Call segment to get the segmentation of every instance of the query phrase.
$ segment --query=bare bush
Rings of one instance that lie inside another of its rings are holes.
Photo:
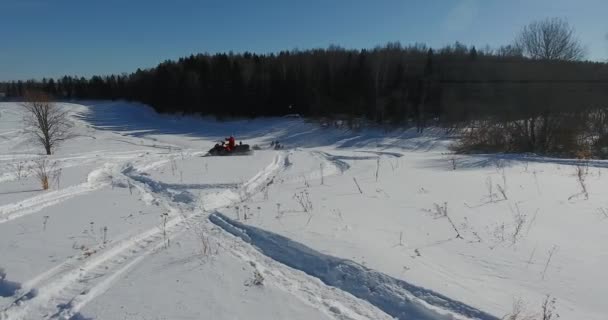
[[[280,203],[276,203],[277,210],[277,214],[276,219],[279,219],[283,217],[284,213],[285,212],[281,210],[281,205]]]
[[[309,195],[309,194],[307,190],[294,194],[293,198],[296,200],[304,212],[309,213],[313,210],[312,200],[311,202]]]
[[[551,295],[546,295],[546,297],[542,305],[542,310],[541,319],[544,320],[549,320],[556,319],[560,317],[558,313],[556,311],[556,298],[549,296]]]
[[[515,210],[511,207],[511,211],[513,214],[513,219],[514,221],[513,226],[513,230],[511,238],[512,238],[512,245],[515,245],[518,241],[523,235],[522,233],[525,226],[528,225],[528,233],[532,223],[535,219],[538,209],[535,215],[532,220],[533,221],[528,222],[528,214],[522,212],[518,204],[515,204]]]
[[[68,117],[67,111],[63,110],[51,101],[47,94],[31,92],[26,94],[25,101],[22,105],[27,110],[23,121],[27,128],[27,132],[33,137],[34,141],[44,147],[46,154],[50,155],[57,146],[62,142],[72,137],[70,130],[71,126]]]
[[[508,198],[506,192],[506,188],[498,184],[497,183],[497,188],[499,192],[503,198],[503,200],[508,200]]]
[[[512,311],[500,319],[505,320],[552,320],[557,319],[560,317],[556,310],[556,299],[547,294],[541,305],[541,313],[531,313],[525,310],[527,309],[526,305],[522,299],[515,299],[513,304]]]
[[[216,244],[214,244],[211,240],[202,224],[200,225],[193,226],[193,228],[198,240],[199,240],[200,248],[199,254],[203,259],[211,256],[218,253],[219,251]]]
[[[526,306],[523,300],[519,298],[514,300],[512,308],[512,311],[508,314],[501,318],[501,320],[535,320],[533,315],[530,315],[526,314]]]
[[[363,192],[355,177],[353,177],[353,180],[358,189],[358,190],[362,195],[363,193]]]
[[[33,161],[32,170],[40,183],[42,190],[48,190],[54,181],[58,186],[61,173],[61,170],[57,166],[55,162],[47,160],[46,158],[41,158]]]
[[[449,159],[450,162],[453,170],[456,170],[457,168],[457,160],[456,156],[452,155]]]
[[[575,176],[580,188],[580,192],[569,197],[568,200],[570,200],[579,196],[584,196],[586,200],[590,197],[589,196],[586,182],[586,178],[588,174],[590,153],[586,151],[578,151],[577,154],[577,164],[575,168]]]
[[[24,177],[26,176],[28,171],[27,164],[25,161],[19,161],[9,165],[14,172],[15,174],[16,179],[19,181]]]
[[[494,186],[492,180],[492,178],[488,176],[486,179],[486,183],[485,181],[487,192],[487,197],[489,202],[494,202],[497,197],[497,195],[493,192],[493,188]]]
[[[43,217],[43,231],[46,231],[47,226],[48,222],[48,218],[49,220],[50,216],[46,215],[44,216]]]
[[[172,176],[175,176],[178,169],[177,164],[175,157],[172,157],[170,161],[170,167],[172,174]]]
[[[245,285],[248,286],[263,286],[265,278],[263,276],[257,269],[254,269],[253,279],[246,281]]]
[[[558,248],[558,247],[554,245],[549,251],[548,254],[548,258],[545,264],[545,266],[542,273],[542,280],[546,279],[545,278],[546,273],[549,267],[551,261],[554,255]]]
[[[498,184],[497,183],[497,188],[500,194],[502,195],[503,199],[504,200],[508,200],[507,193],[507,183],[506,172],[504,166],[503,166],[499,168],[497,165],[497,170],[500,170],[501,175],[502,179],[502,185]]]
[[[530,152],[564,156],[571,156],[577,150],[586,145],[585,141],[579,138],[588,133],[588,117],[582,112],[577,113],[568,111],[568,101],[579,97],[565,97],[560,99],[559,107],[551,111],[546,111],[542,104],[538,105],[531,105],[524,111],[516,117],[505,115],[498,116],[488,120],[476,121],[470,124],[470,129],[464,130],[459,141],[451,146],[452,150],[459,153],[475,153],[479,152],[486,153],[506,152],[513,153],[526,153]],[[541,92],[553,92],[557,90],[548,85],[537,90]],[[530,99],[522,100],[523,105],[531,103]]]
[[[167,225],[169,216],[168,213],[163,213],[159,216],[161,217],[161,222],[160,227],[162,232],[163,238],[163,240],[165,248],[168,248],[170,245],[170,239],[168,238],[167,229]]]
[[[105,225],[102,229],[103,237],[102,239],[103,241],[104,246],[107,242],[109,240],[107,239],[108,227],[106,226]]]
[[[447,202],[444,202],[442,206],[436,203],[434,203],[434,207],[432,212],[435,218],[446,218],[456,233],[456,238],[463,239],[464,239],[461,235],[456,225],[451,218],[448,213],[448,209]]]

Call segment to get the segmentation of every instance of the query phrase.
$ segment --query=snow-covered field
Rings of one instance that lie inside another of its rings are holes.
[[[120,102],[92,102],[61,105],[70,110],[76,137],[64,143],[50,159],[61,173],[48,190],[43,192],[30,168],[43,150],[27,140],[22,123],[22,107],[15,103],[0,103],[0,319],[480,319],[501,319],[519,304],[524,314],[538,316],[547,294],[562,319],[608,319],[608,305],[603,301],[608,292],[608,198],[603,194],[608,188],[608,162],[594,160],[583,166],[588,199],[582,194],[576,174],[580,161],[517,155],[452,156],[446,147],[453,141],[438,129],[419,135],[410,130],[387,132],[371,129],[355,132],[337,128],[323,128],[299,119],[265,119],[219,122],[209,119],[158,115],[145,106]],[[247,157],[202,157],[215,142],[230,134],[262,149]],[[278,139],[286,148],[274,151],[268,146]]]

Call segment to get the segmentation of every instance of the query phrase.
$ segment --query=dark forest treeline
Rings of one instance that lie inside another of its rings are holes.
[[[435,51],[422,45],[404,47],[397,43],[390,44],[370,50],[349,50],[336,47],[262,55],[250,53],[234,54],[200,54],[161,63],[157,67],[128,74],[92,77],[88,79],[68,76],[40,81],[12,82],[3,84],[8,97],[17,97],[32,89],[41,89],[60,99],[124,99],[146,103],[160,112],[177,113],[195,113],[220,116],[277,116],[294,113],[312,117],[338,115],[352,119],[365,118],[379,123],[414,124],[421,129],[430,122],[450,128],[469,127],[469,142],[479,151],[507,151],[551,153],[571,153],[583,143],[599,150],[598,141],[608,142],[605,111],[608,94],[608,65],[603,63],[532,60],[525,58],[515,47],[507,46],[495,50],[467,47],[459,43]],[[481,129],[485,130],[483,136],[479,135]]]

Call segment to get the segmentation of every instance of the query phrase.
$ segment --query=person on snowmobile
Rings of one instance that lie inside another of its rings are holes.
[[[235,138],[231,135],[230,137],[225,139],[228,143],[227,148],[226,146],[227,151],[233,151],[235,147]]]

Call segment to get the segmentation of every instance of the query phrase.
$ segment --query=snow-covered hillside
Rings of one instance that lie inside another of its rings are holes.
[[[608,199],[603,192],[608,189],[608,162],[567,160],[518,155],[452,156],[446,147],[452,142],[441,130],[429,130],[420,135],[411,130],[386,131],[371,129],[355,132],[337,128],[324,128],[300,119],[263,119],[220,122],[210,119],[159,115],[146,106],[121,102],[91,102],[61,105],[70,110],[76,137],[65,142],[50,159],[60,174],[44,192],[31,168],[44,150],[29,142],[22,124],[22,107],[15,103],[0,103],[0,319],[499,319],[519,308],[523,315],[538,315],[548,294],[561,319],[607,319],[608,307],[602,299],[608,292],[605,272],[608,268]],[[215,142],[229,135],[261,148],[247,157],[202,157]],[[582,170],[588,200],[581,192],[576,170]],[[284,149],[271,150],[270,142],[279,140]]]

